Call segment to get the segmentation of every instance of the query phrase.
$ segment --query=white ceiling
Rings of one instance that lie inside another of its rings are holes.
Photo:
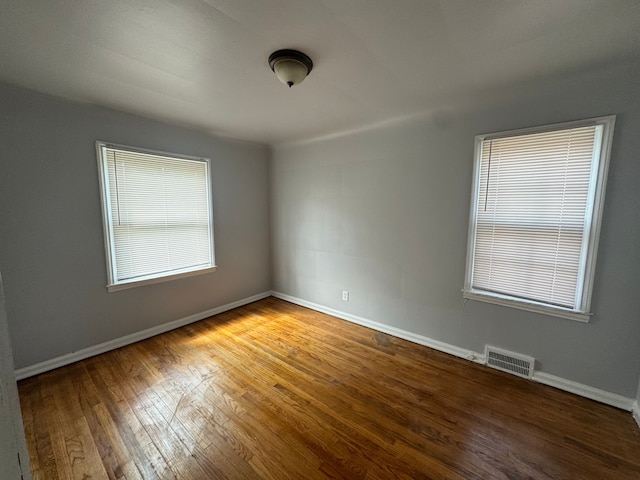
[[[222,135],[272,144],[321,136],[431,110],[458,98],[517,84],[640,58],[640,0],[0,0],[0,81],[20,85],[49,94],[113,108]],[[266,60],[273,50],[291,47],[305,52],[314,60],[314,69],[304,83],[291,89],[278,82]]]

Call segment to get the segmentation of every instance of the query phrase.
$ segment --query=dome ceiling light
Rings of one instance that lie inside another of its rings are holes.
[[[273,52],[269,57],[269,66],[281,82],[291,87],[302,82],[313,68],[313,61],[305,54],[296,50],[287,49],[283,49]]]

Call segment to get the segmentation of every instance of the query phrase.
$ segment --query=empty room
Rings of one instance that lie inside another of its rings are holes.
[[[274,0],[266,3],[247,0],[0,0],[0,480],[133,479],[640,479],[640,3],[636,0]]]

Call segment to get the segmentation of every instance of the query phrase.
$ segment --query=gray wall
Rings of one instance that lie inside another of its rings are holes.
[[[269,151],[265,146],[223,139],[109,110],[57,100],[22,89],[0,84],[0,269],[4,274],[6,302],[16,367],[24,367],[270,290],[268,161]],[[107,281],[95,145],[95,140],[100,140],[189,155],[210,157],[212,162],[215,242],[217,269],[214,273],[110,293],[104,288]]]
[[[640,65],[626,65],[523,86],[458,101],[425,116],[331,138],[275,147],[271,166],[273,290],[478,352],[488,344],[534,356],[541,371],[634,399],[640,373],[640,187],[640,97],[638,90]],[[474,136],[478,134],[616,113],[617,117],[592,306],[595,315],[589,324],[472,301],[465,302],[462,297],[471,184]],[[343,288],[352,294],[349,303],[340,301]]]

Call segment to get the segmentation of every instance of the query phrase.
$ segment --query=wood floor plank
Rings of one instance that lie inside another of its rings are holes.
[[[82,478],[123,480],[298,479],[539,479],[640,479],[640,432],[629,413],[525,380],[271,297],[184,327],[20,382],[19,387],[26,436],[34,479],[59,480]]]
[[[48,426],[47,410],[42,397],[43,394],[36,384],[31,384],[30,395],[26,402],[21,398],[21,402],[22,406],[28,405],[30,408],[27,418],[31,417],[33,420],[33,436],[27,437],[28,442],[28,448],[31,462],[35,467],[32,472],[34,479],[55,480],[59,478],[58,474],[57,461],[52,446],[51,433]]]

